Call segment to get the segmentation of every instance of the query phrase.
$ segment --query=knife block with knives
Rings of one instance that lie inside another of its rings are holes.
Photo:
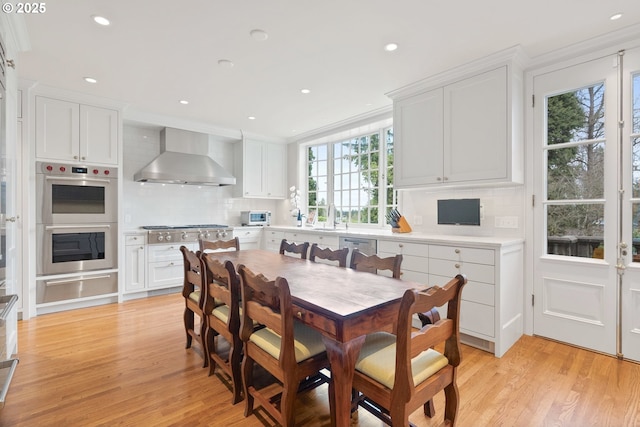
[[[392,232],[397,233],[407,233],[412,231],[411,227],[403,216],[402,216],[397,209],[393,209],[386,215],[388,223],[392,226]]]

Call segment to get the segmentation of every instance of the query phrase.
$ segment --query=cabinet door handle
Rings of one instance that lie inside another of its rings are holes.
[[[443,179],[440,177],[435,178],[438,180],[436,181],[440,181]]]
[[[447,181],[448,179],[448,177],[444,177],[444,181]]]
[[[455,266],[455,268],[459,269],[461,266],[459,263],[456,263]]]

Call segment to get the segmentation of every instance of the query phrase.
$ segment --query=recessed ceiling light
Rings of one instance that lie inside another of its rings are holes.
[[[617,20],[621,18],[622,16],[622,14],[621,13],[617,13],[613,15],[610,18],[610,20]]]
[[[234,64],[231,60],[225,59],[221,59],[219,60],[218,61],[218,65],[225,68],[231,68],[235,65]]]
[[[180,100],[180,102],[179,100],[180,104],[185,105],[189,104],[189,101],[185,100]]]
[[[110,20],[102,16],[96,15],[92,15],[92,19],[98,24],[103,26],[107,26],[110,25]]]
[[[254,120],[257,118],[254,116],[249,116],[248,119],[250,120]]]
[[[384,50],[389,52],[394,51],[398,48],[398,44],[396,43],[389,43],[384,46]]]
[[[97,83],[97,80],[95,78],[89,77],[84,77],[84,80],[89,83]]]
[[[301,93],[304,94],[309,94],[311,92],[310,89],[303,88],[302,90],[301,88]]]
[[[255,29],[251,31],[250,30],[250,35],[254,40],[259,41],[264,41],[268,39],[268,34],[264,31],[259,29]]]

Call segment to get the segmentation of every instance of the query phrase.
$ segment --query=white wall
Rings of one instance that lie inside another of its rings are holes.
[[[212,224],[240,225],[240,211],[252,209],[276,209],[276,202],[267,200],[232,198],[233,186],[213,187],[147,183],[138,183],[133,181],[133,175],[160,154],[160,128],[151,126],[147,127],[140,125],[125,125],[123,135],[124,154],[123,167],[123,201],[124,229],[135,229],[144,225]],[[210,156],[233,174],[234,155],[233,143],[212,141],[210,147]]]
[[[414,231],[435,234],[476,236],[515,237],[525,237],[525,218],[524,214],[525,200],[525,191],[524,186],[509,186],[507,187],[477,188],[463,189],[454,188],[430,190],[402,190],[399,195],[399,209],[409,222]],[[437,199],[460,199],[462,198],[479,198],[482,208],[481,226],[469,226],[437,225]],[[513,228],[506,228],[496,227],[496,218],[514,220],[518,224]],[[418,224],[417,216],[422,216],[422,224]]]

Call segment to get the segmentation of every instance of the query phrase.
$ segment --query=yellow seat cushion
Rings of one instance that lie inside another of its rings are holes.
[[[368,376],[392,390],[395,380],[395,370],[396,340],[394,335],[383,332],[378,332],[367,336],[355,366],[356,370]],[[415,385],[419,384],[448,364],[448,359],[440,353],[432,349],[427,349],[411,360],[411,364],[413,379]]]
[[[322,336],[319,332],[296,321],[294,324],[294,340],[295,356],[298,363],[326,351],[322,340]],[[249,339],[273,357],[279,360],[281,341],[281,337],[272,330],[268,328],[263,328],[253,333]]]
[[[214,309],[213,309],[211,313],[217,318],[221,320],[222,322],[227,323],[228,323],[229,315],[230,311],[228,306],[223,304],[218,306]]]
[[[189,294],[189,298],[197,303],[200,301],[200,290],[195,290],[197,291],[194,291]]]

